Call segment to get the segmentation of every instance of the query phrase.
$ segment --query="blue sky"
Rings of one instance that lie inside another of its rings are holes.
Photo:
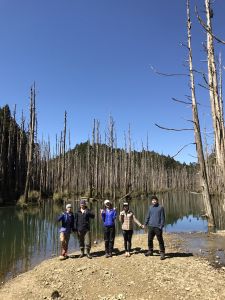
[[[172,96],[185,101],[185,95],[190,95],[187,77],[163,77],[155,74],[150,67],[152,65],[161,72],[170,73],[186,73],[184,65],[187,55],[186,49],[179,44],[186,41],[186,1],[180,0],[167,1],[135,0],[19,0],[0,0],[0,106],[8,103],[11,109],[17,104],[17,117],[19,121],[22,109],[28,115],[30,85],[35,81],[37,90],[38,135],[46,137],[50,136],[52,143],[63,128],[64,111],[68,111],[68,126],[70,130],[72,145],[86,140],[91,135],[93,119],[99,119],[103,136],[110,114],[114,117],[119,147],[124,145],[124,134],[131,125],[132,140],[136,149],[140,149],[142,142],[146,144],[146,137],[148,132],[150,150],[172,156],[183,146],[194,141],[193,132],[172,132],[160,130],[154,123],[173,128],[190,128],[191,108],[171,101]],[[202,14],[204,1],[192,1],[194,64],[200,70],[205,70],[207,64],[201,61],[207,57],[201,46],[205,36],[193,13],[194,4],[198,4],[199,10]],[[214,5],[214,23],[215,33],[225,40],[224,24],[225,0],[215,0]],[[198,100],[201,104],[200,115],[207,132],[211,132],[208,92],[199,87],[197,91]],[[188,162],[195,161],[195,146],[189,146],[176,157],[177,160]],[[212,135],[208,135],[208,144],[213,142]],[[202,82],[201,77],[196,77],[196,83]],[[224,47],[218,46],[219,50],[224,54]]]

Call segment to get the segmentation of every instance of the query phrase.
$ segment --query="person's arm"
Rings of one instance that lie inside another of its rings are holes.
[[[71,220],[72,218],[71,223],[70,225],[73,232],[75,231],[75,217],[73,213]]]
[[[145,222],[145,226],[147,226],[149,224],[150,216],[150,208],[149,208],[146,218]]]
[[[89,217],[93,219],[95,218],[95,215],[92,211],[88,210],[87,213],[88,213],[88,217]]]
[[[119,220],[123,225],[124,221],[124,212],[122,211],[119,216]]]
[[[100,211],[101,213],[101,217],[103,222],[105,222],[106,214],[105,210],[101,209]]]
[[[161,207],[161,219],[160,217],[161,221],[160,228],[162,229],[164,227],[165,223],[165,212],[164,207]]]
[[[134,214],[133,215],[133,220],[139,227],[143,228],[143,226],[136,218]]]
[[[77,211],[74,215],[74,231],[77,231],[77,227],[78,223],[77,225],[78,220],[78,216]]]
[[[114,222],[117,216],[117,211],[114,207],[114,212],[113,216]]]
[[[58,223],[60,221],[62,221],[64,214],[63,213],[59,215],[57,219]]]

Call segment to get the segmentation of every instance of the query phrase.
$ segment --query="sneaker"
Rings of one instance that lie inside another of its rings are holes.
[[[153,256],[153,251],[152,250],[148,250],[145,254],[145,256]]]
[[[92,257],[90,253],[87,253],[87,258],[92,259]]]
[[[112,257],[112,253],[109,253],[109,257]]]
[[[84,253],[81,253],[79,256],[79,258],[83,258],[85,256]]]
[[[61,255],[59,256],[59,260],[65,260],[67,258],[65,256]]]
[[[160,259],[163,260],[165,259],[165,253],[161,252],[163,253],[160,253]]]
[[[110,256],[107,252],[105,255],[105,258],[109,258]]]
[[[131,256],[130,252],[127,252],[127,257],[130,257]]]

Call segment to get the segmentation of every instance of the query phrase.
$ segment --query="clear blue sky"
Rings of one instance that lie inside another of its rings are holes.
[[[68,126],[71,132],[72,146],[87,139],[91,134],[93,119],[99,119],[103,136],[110,113],[115,119],[119,147],[124,145],[124,133],[131,124],[132,140],[138,150],[142,142],[146,143],[146,137],[148,132],[150,149],[163,154],[172,156],[184,145],[194,141],[193,132],[169,132],[158,129],[153,123],[172,128],[190,128],[191,108],[171,101],[172,96],[185,101],[185,95],[190,95],[187,77],[161,77],[152,72],[150,65],[155,66],[158,70],[168,73],[186,73],[184,65],[187,54],[185,48],[180,46],[180,42],[186,42],[186,0],[162,0],[53,0],[0,0],[0,106],[8,103],[11,109],[17,103],[17,117],[19,121],[22,109],[28,115],[30,85],[35,81],[37,89],[38,138],[50,136],[51,141],[55,141],[55,135],[60,133],[63,127],[64,111],[68,111]],[[205,39],[205,36],[193,13],[193,44],[195,68],[205,69],[205,63],[199,61],[205,59],[206,55],[202,48],[202,43]],[[216,34],[225,39],[224,25],[225,0],[215,0],[214,5],[214,26]],[[208,94],[201,88],[197,88],[198,101],[202,104],[200,114],[207,131],[211,131]],[[196,161],[191,155],[196,156],[194,146],[190,146],[175,158],[184,162]],[[202,13],[204,1],[192,1],[192,13],[195,2]],[[203,81],[199,76],[196,83]],[[225,47],[220,47],[223,55]],[[212,143],[212,136],[207,142]]]

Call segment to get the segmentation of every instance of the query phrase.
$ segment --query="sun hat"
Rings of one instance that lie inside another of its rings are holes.
[[[111,201],[107,199],[104,201],[104,205],[111,204]]]
[[[66,209],[71,208],[72,208],[72,205],[71,204],[67,204],[66,207]]]

